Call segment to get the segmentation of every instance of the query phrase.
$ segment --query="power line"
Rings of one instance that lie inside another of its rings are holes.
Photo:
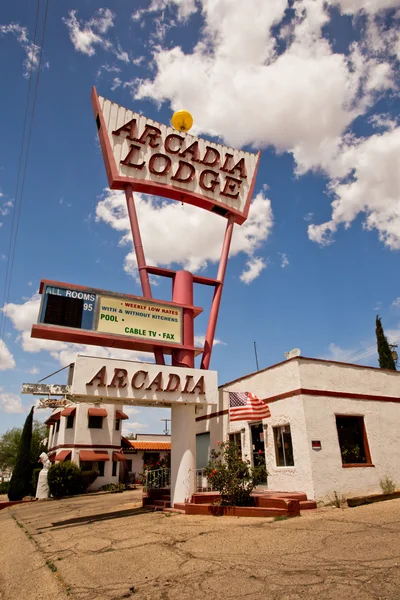
[[[25,155],[25,161],[23,171],[21,187],[20,186],[20,180],[21,168],[23,160],[24,147],[31,86],[35,51],[37,47],[36,40],[40,9],[40,0],[37,0],[37,6],[34,37],[32,48],[27,96],[23,126],[23,131],[17,176],[16,190],[15,195],[15,203],[11,227],[9,249],[6,272],[5,284],[3,302],[3,308],[8,303],[10,294],[16,247],[24,192],[31,140],[39,84],[45,34],[47,22],[48,6],[48,0],[46,1],[39,57],[37,67],[37,73],[31,115],[29,124],[28,139]],[[0,364],[1,364],[6,326],[6,318],[3,310],[1,316],[0,339],[3,343],[0,346]],[[20,188],[21,190],[18,199],[18,192]]]

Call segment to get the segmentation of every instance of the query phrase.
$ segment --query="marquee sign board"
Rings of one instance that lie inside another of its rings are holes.
[[[163,366],[155,364],[114,359],[108,359],[78,355],[76,359],[71,387],[71,393],[75,401],[91,402],[96,401],[100,402],[121,401],[125,404],[148,406],[170,406],[177,403],[182,404],[218,404],[218,396],[217,372],[213,371],[170,366]]]
[[[172,302],[162,302],[91,288],[86,288],[69,284],[43,280],[40,289],[42,297],[38,323],[32,327],[32,337],[36,337],[81,343],[152,351],[152,343],[165,348],[166,353],[171,352],[173,348],[182,348],[183,308],[192,310],[195,316],[201,312],[200,308],[180,305]]]
[[[183,133],[152,120],[99,96],[95,88],[92,92],[92,102],[109,183],[111,189],[123,189],[127,184],[131,184],[134,190],[162,196],[195,205],[224,216],[234,215],[235,221],[241,225],[247,218],[251,199],[254,188],[260,153],[252,153],[234,149],[188,134]]]

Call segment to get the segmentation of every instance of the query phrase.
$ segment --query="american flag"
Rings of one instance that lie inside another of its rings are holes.
[[[259,399],[253,394],[249,392],[245,392],[239,393],[229,392],[229,409],[230,421],[255,421],[270,417],[271,415],[268,405],[263,401]]]

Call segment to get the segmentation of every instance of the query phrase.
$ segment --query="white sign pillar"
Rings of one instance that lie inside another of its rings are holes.
[[[196,448],[195,411],[195,406],[192,404],[173,404],[171,407],[171,507],[178,503],[183,503],[190,498],[195,491]]]

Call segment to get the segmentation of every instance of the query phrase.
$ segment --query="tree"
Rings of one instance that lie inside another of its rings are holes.
[[[4,470],[8,469],[13,470],[15,466],[22,434],[22,428],[15,427],[6,431],[0,438],[0,470]],[[38,467],[37,462],[40,455],[46,448],[42,441],[47,437],[47,428],[45,424],[34,420],[33,424],[31,450],[31,459],[33,464]]]
[[[377,347],[379,359],[379,364],[381,369],[387,369],[396,371],[395,361],[392,355],[392,352],[384,332],[382,325],[381,320],[377,314],[376,319],[376,331]]]
[[[33,426],[33,406],[25,422],[21,437],[15,467],[12,474],[9,486],[8,495],[10,501],[20,500],[31,493],[32,475],[33,468],[31,456],[32,430]]]

